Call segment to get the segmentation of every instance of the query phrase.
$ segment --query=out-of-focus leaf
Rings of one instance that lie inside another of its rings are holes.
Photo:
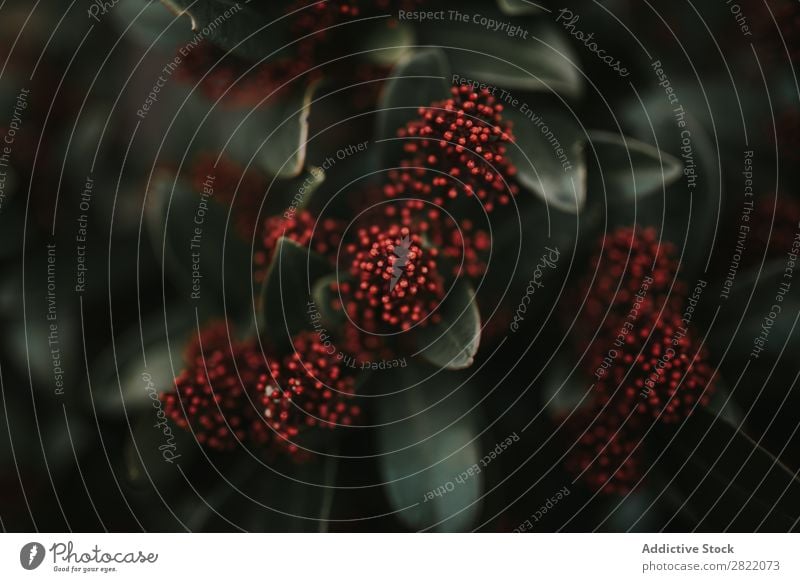
[[[578,59],[566,38],[553,24],[542,19],[512,17],[495,10],[481,10],[481,16],[518,27],[520,31],[527,32],[527,38],[513,37],[472,22],[465,23],[456,21],[438,22],[420,28],[420,41],[424,44],[439,46],[445,49],[454,73],[471,80],[513,90],[552,92],[569,97],[578,97],[582,91],[581,77],[577,66]]]
[[[137,325],[126,334],[116,338],[114,348],[110,347],[93,361],[90,380],[92,389],[90,396],[93,401],[86,406],[93,406],[99,415],[138,415],[155,408],[154,393],[174,391],[174,378],[184,366],[183,352],[186,341],[195,333],[196,323],[193,309],[178,310],[174,306],[167,310],[169,322],[165,328],[164,314],[159,314],[141,322],[142,336]]]
[[[382,424],[379,429],[378,444],[381,455],[379,461],[388,496],[398,518],[413,530],[430,529],[438,531],[464,531],[472,527],[479,513],[479,501],[483,486],[483,476],[479,473],[467,474],[481,459],[475,418],[468,412],[474,404],[474,393],[470,386],[456,381],[455,376],[438,374],[428,378],[431,368],[409,367],[391,375],[404,390],[395,394],[379,398],[376,403],[378,418]]]
[[[595,170],[589,174],[601,181],[606,185],[589,186],[594,190],[606,192],[610,203],[618,201],[629,201],[633,198],[640,197],[657,192],[675,182],[682,174],[683,167],[680,161],[673,156],[639,140],[609,132],[595,130],[588,133],[591,149],[587,146],[586,157]]]
[[[398,64],[391,73],[391,79],[386,84],[378,108],[378,139],[394,139],[397,135],[397,131],[417,115],[418,108],[447,98],[449,94],[450,80],[450,70],[444,52],[438,49],[423,49],[413,53]]]
[[[219,132],[213,139],[219,141],[219,135],[226,136],[226,149],[237,159],[248,160],[255,155],[255,164],[268,174],[282,178],[290,178],[299,175],[305,164],[308,133],[308,122],[309,108],[317,83],[305,83],[302,79],[270,96],[258,106],[235,109],[224,108],[211,112],[210,123],[204,132],[212,131]]]
[[[658,227],[666,239],[683,248],[682,270],[686,279],[705,269],[715,238],[721,200],[720,164],[717,148],[703,125],[694,114],[700,111],[684,104],[685,111],[681,119],[686,124],[679,128],[674,108],[665,97],[663,90],[659,89],[643,96],[641,104],[636,98],[620,107],[625,132],[670,154],[682,162],[687,177],[672,184],[666,196],[652,196],[628,205],[618,205],[609,217],[610,225],[629,224],[633,221]],[[679,94],[688,96],[698,92],[688,90]]]
[[[237,236],[233,224],[228,224],[228,209],[210,197],[205,199],[181,179],[175,180],[171,172],[163,171],[155,176],[150,190],[146,209],[148,225],[156,255],[164,260],[165,272],[172,276],[172,281],[186,301],[219,304],[224,286],[227,304],[232,312],[245,312],[252,303],[250,295],[251,259],[249,246]]]
[[[800,517],[800,483],[793,473],[775,457],[734,425],[704,409],[696,410],[682,425],[663,429],[665,453],[661,461],[667,474],[675,475],[674,485],[680,490],[686,505],[698,518],[697,529],[701,531],[757,531],[787,531],[796,526]],[[668,446],[669,438],[674,435],[674,439]]]
[[[409,53],[415,42],[413,27],[400,23],[391,27],[375,26],[370,23],[369,32],[364,40],[364,44],[360,49],[367,52],[365,56],[368,60],[379,65],[391,65],[397,62]]]
[[[503,12],[512,16],[541,13],[543,10],[539,3],[532,0],[498,0],[498,5]]]
[[[578,122],[561,109],[545,103],[528,106],[524,111],[510,107],[506,108],[505,115],[513,124],[514,143],[508,146],[508,155],[517,168],[517,179],[521,185],[535,193],[553,207],[566,212],[577,213],[583,209],[587,194],[587,175],[583,137]]]
[[[164,5],[175,14],[188,16],[192,32],[213,42],[224,49],[231,50],[241,56],[257,61],[269,55],[283,47],[289,39],[285,33],[289,29],[284,20],[277,20],[283,13],[277,2],[242,2],[234,0],[160,0]]]

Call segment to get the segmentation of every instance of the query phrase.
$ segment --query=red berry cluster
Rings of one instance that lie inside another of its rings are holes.
[[[710,385],[713,371],[706,361],[707,354],[705,349],[698,346],[694,337],[682,321],[682,316],[671,303],[661,314],[647,314],[642,322],[642,327],[630,332],[617,350],[618,355],[607,370],[602,367],[604,358],[608,358],[610,352],[606,334],[601,342],[603,348],[591,350],[588,368],[594,371],[604,370],[595,387],[602,400],[607,401],[623,415],[635,409],[637,413],[667,423],[679,422],[687,417],[698,403],[706,405],[712,393]]]
[[[619,417],[613,410],[603,410],[597,402],[591,410],[578,412],[575,417],[568,419],[575,431],[575,448],[566,461],[567,470],[579,477],[592,489],[608,494],[626,495],[642,477],[639,436],[641,431],[636,418]]]
[[[335,353],[331,354],[329,348],[323,345],[316,334],[305,332],[294,339],[294,352],[283,359],[280,368],[273,374],[262,376],[257,388],[262,398],[265,419],[275,435],[275,443],[291,453],[297,453],[299,449],[295,441],[303,428],[318,427],[332,429],[339,425],[351,425],[360,414],[360,408],[346,401],[355,391],[354,377],[345,374]]]
[[[425,209],[428,205],[424,200],[410,199],[397,204],[389,204],[385,206],[385,215],[391,220],[398,220],[402,225],[413,229],[430,242],[431,246],[439,249],[440,255],[452,265],[452,273],[455,278],[464,275],[479,279],[486,271],[486,260],[491,247],[491,238],[488,232],[476,226],[473,220],[466,218],[457,221],[451,216],[446,216],[436,207]]]
[[[166,415],[182,428],[191,430],[200,444],[216,450],[232,450],[240,444],[270,445],[274,448],[294,454],[300,450],[296,440],[304,429],[310,427],[332,428],[339,425],[349,425],[360,413],[359,408],[346,401],[354,394],[354,379],[344,373],[335,355],[329,355],[326,348],[314,334],[306,333],[294,338],[294,352],[283,357],[261,353],[255,341],[239,342],[230,340],[226,322],[218,322],[207,327],[188,346],[186,352],[187,366],[175,380],[176,391],[161,393]]]
[[[445,294],[444,283],[437,264],[438,252],[437,248],[425,248],[420,236],[404,226],[392,225],[387,227],[373,226],[358,230],[357,241],[347,245],[346,252],[350,258],[349,273],[353,280],[339,282],[339,290],[347,313],[365,332],[374,333],[407,330],[416,325],[425,325],[440,321],[440,314],[436,311]]]
[[[390,172],[391,183],[386,186],[385,192],[388,197],[420,198],[440,206],[461,196],[475,196],[489,213],[498,205],[508,204],[512,196],[517,194],[518,186],[510,181],[516,174],[516,169],[506,156],[507,144],[513,140],[511,125],[502,115],[503,107],[488,90],[475,91],[466,85],[451,88],[452,98],[419,109],[419,116],[398,131],[398,136],[405,139],[404,148],[409,157],[401,162],[402,169]]]
[[[647,290],[640,302],[642,312],[652,312],[660,309],[665,298],[671,293],[680,295],[685,291],[683,283],[676,279],[679,264],[674,260],[675,250],[674,244],[660,239],[655,228],[638,228],[622,227],[607,234],[600,240],[600,248],[591,261],[590,276],[579,286],[585,299],[584,313],[590,328],[597,327],[607,315],[613,317],[626,316],[644,285],[647,277],[653,281],[647,285]]]
[[[596,275],[594,283],[588,280],[581,286],[586,297],[586,331],[579,337],[579,348],[586,350],[585,367],[595,378],[593,411],[596,415],[587,426],[583,415],[568,427],[571,434],[588,433],[579,439],[579,445],[591,445],[589,450],[575,453],[584,460],[605,438],[613,455],[634,448],[648,423],[654,421],[673,423],[685,419],[697,405],[706,405],[713,391],[713,371],[706,361],[707,351],[699,346],[683,315],[685,286],[676,280],[678,268],[672,244],[660,242],[654,229],[622,228],[604,237],[601,248],[592,261]],[[639,460],[633,459],[620,467],[626,470],[612,477],[613,486],[604,491],[623,491],[635,482],[630,479]],[[602,459],[597,465],[597,475],[592,468],[583,474],[591,484],[610,480],[602,468],[609,464]],[[619,440],[630,439],[630,443]]]
[[[190,430],[201,445],[217,450],[233,450],[239,443],[249,442],[261,444],[268,440],[267,430],[260,412],[260,400],[255,389],[262,374],[275,365],[268,365],[253,343],[240,343],[230,339],[226,322],[218,322],[209,326],[190,342],[186,350],[186,367],[175,380],[176,391],[162,393],[161,397],[166,415],[182,428]]]

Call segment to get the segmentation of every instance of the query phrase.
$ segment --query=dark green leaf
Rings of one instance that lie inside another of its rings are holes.
[[[174,379],[184,366],[182,355],[185,344],[196,331],[196,321],[193,309],[177,309],[173,306],[167,310],[169,322],[166,330],[164,313],[160,313],[141,322],[141,331],[138,325],[117,339],[113,348],[109,348],[93,360],[91,380],[92,390],[90,396],[97,413],[122,416],[144,413],[150,409],[155,414],[153,393],[174,391]]]
[[[481,455],[475,418],[469,411],[475,403],[473,391],[469,385],[458,382],[455,376],[434,372],[429,368],[411,367],[391,373],[401,392],[377,400],[379,427],[380,469],[386,484],[388,496],[398,518],[413,530],[430,529],[438,531],[466,531],[475,523],[479,510],[479,501],[483,486],[483,476],[479,473],[456,480],[480,462]],[[435,376],[426,376],[430,370]],[[440,496],[433,493],[444,490]]]
[[[160,0],[163,4],[175,14],[189,16],[191,29],[195,34],[239,55],[257,61],[270,55],[284,46],[289,39],[285,33],[288,29],[285,20],[278,20],[283,13],[277,2],[243,2],[235,0]]]
[[[677,181],[671,187],[666,196],[652,196],[627,206],[619,205],[609,217],[612,224],[629,224],[635,219],[638,223],[657,226],[666,239],[685,249],[682,258],[682,271],[687,279],[705,268],[713,246],[721,201],[720,165],[717,148],[706,130],[694,115],[698,110],[685,104],[684,127],[678,127],[674,108],[665,97],[662,88],[642,96],[642,102],[635,98],[620,107],[625,132],[666,152],[681,160],[686,172],[694,165],[694,186],[690,187],[689,178]],[[688,90],[677,94],[689,96],[698,92]],[[683,140],[687,135],[690,139],[686,145]]]
[[[347,316],[343,309],[334,309],[333,303],[339,299],[336,291],[333,287],[334,284],[339,282],[340,280],[337,274],[332,274],[321,278],[315,283],[312,294],[315,304],[321,315],[323,324],[338,327],[344,324],[348,321]]]
[[[697,530],[726,531],[786,531],[796,526],[800,517],[800,484],[793,472],[746,434],[727,421],[704,409],[698,409],[681,426],[663,430],[665,452],[659,463],[667,474],[675,476],[674,484],[681,492],[687,506],[698,517]],[[674,440],[667,445],[669,438],[674,435]]]
[[[259,335],[284,343],[300,331],[310,328],[309,303],[315,285],[319,278],[330,272],[331,266],[320,256],[286,237],[281,237],[276,246],[273,261],[268,272],[262,291],[260,309]]]
[[[307,169],[297,177],[290,180],[277,180],[273,182],[267,192],[262,213],[264,217],[283,215],[288,210],[300,211],[308,208],[313,197],[325,180],[325,173],[321,168],[313,167]]]
[[[503,12],[512,16],[541,13],[543,10],[538,3],[532,0],[498,0],[498,5]]]
[[[232,155],[237,159],[249,160],[255,155],[255,164],[269,175],[284,178],[296,177],[302,171],[305,163],[308,134],[308,123],[309,107],[317,84],[300,80],[270,96],[265,95],[266,100],[256,107],[248,107],[239,109],[217,108],[211,113],[211,118],[204,132],[217,132],[208,138],[218,142],[220,135],[230,140],[226,145]]]
[[[576,120],[560,107],[556,107],[543,102],[535,105],[526,105],[525,113],[511,107],[506,108],[505,115],[513,124],[514,143],[509,147],[508,155],[517,168],[519,183],[535,193],[556,209],[576,214],[583,208],[587,194],[585,153],[583,143],[585,139]]]
[[[508,16],[498,11],[489,9],[481,11],[481,16],[491,18],[498,22],[506,22],[528,33],[527,39],[509,36],[472,22],[465,23],[456,21],[440,22],[420,28],[420,39],[423,44],[431,44],[445,48],[453,70],[461,76],[480,83],[486,83],[512,90],[521,90],[551,92],[570,97],[578,97],[582,90],[582,80],[577,67],[578,60],[571,46],[560,31],[551,23],[544,20]]]
[[[156,255],[163,260],[165,268],[182,297],[199,305],[221,304],[223,287],[227,304],[232,313],[246,312],[252,305],[249,282],[251,277],[251,256],[249,246],[235,234],[233,225],[228,222],[228,208],[209,198],[204,203],[200,193],[196,192],[183,179],[176,180],[171,172],[165,171],[154,176],[146,207],[148,226]],[[201,220],[200,226],[195,220]]]
[[[439,367],[449,369],[463,369],[472,365],[480,343],[481,324],[480,315],[471,284],[464,279],[458,279],[453,285],[452,289],[439,308],[442,318],[441,322],[415,331],[415,341],[422,357]]]
[[[438,49],[423,49],[414,53],[399,63],[391,73],[392,79],[386,83],[378,108],[378,139],[394,139],[397,135],[397,131],[410,120],[416,117],[418,108],[447,98],[449,94],[450,80],[450,70],[444,53]]]
[[[606,192],[610,203],[619,201],[628,202],[632,199],[661,191],[674,182],[682,175],[683,167],[678,159],[648,144],[635,139],[604,131],[590,131],[588,136],[591,145],[587,147],[586,155],[595,171],[589,176],[596,176],[603,184],[589,187],[593,190]]]

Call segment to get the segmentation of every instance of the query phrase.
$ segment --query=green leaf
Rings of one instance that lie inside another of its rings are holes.
[[[169,12],[161,2],[149,2],[145,4],[139,0],[120,0],[110,13],[112,18],[117,24],[117,28],[123,31],[127,30],[126,35],[140,46],[161,51],[167,54],[173,54],[177,48],[191,39],[192,33],[179,18]]]
[[[582,80],[578,68],[578,59],[567,39],[553,24],[545,20],[513,17],[492,9],[481,11],[481,16],[508,23],[527,33],[527,39],[509,36],[472,22],[447,21],[420,27],[420,43],[443,47],[454,71],[467,79],[513,90],[552,92],[573,98],[582,93]]]
[[[15,191],[18,183],[18,180],[13,168],[6,168],[5,184],[5,188],[4,192],[7,198],[4,204],[9,204],[10,208],[4,209],[0,214],[0,260],[6,260],[11,258],[18,257],[21,250],[23,239],[23,227],[25,220],[24,216],[19,208],[11,204],[16,195]]]
[[[792,471],[740,429],[705,409],[698,409],[680,426],[662,429],[665,451],[659,463],[674,479],[673,485],[681,491],[685,506],[695,514],[699,521],[694,525],[698,530],[721,531],[789,531],[800,520],[800,483]]]
[[[543,12],[542,7],[532,0],[498,0],[498,4],[501,10],[506,14],[514,16],[536,14]]]
[[[326,177],[324,171],[318,167],[308,167],[298,176],[289,180],[277,180],[272,182],[264,200],[263,217],[282,215],[289,210],[297,212],[307,209],[311,203],[312,198],[325,181]]]
[[[308,134],[308,119],[311,101],[318,83],[306,83],[300,79],[292,85],[270,96],[258,106],[235,109],[217,107],[211,113],[211,121],[203,131],[213,144],[221,136],[226,136],[225,148],[236,158],[248,160],[255,156],[255,164],[268,174],[282,178],[293,178],[302,172],[305,163]]]
[[[690,164],[685,155],[683,138],[689,136],[691,160],[694,164],[695,179],[693,187],[689,187],[689,178],[674,182],[666,196],[651,196],[625,208],[620,204],[609,217],[612,227],[618,224],[629,224],[635,219],[638,223],[658,226],[665,238],[683,248],[682,271],[687,279],[705,270],[714,244],[720,209],[723,205],[720,178],[719,153],[708,132],[693,113],[703,111],[683,102],[686,113],[680,119],[686,125],[679,128],[674,108],[665,97],[662,89],[658,88],[639,99],[632,99],[619,107],[625,133],[643,141],[654,144],[658,149],[681,159],[686,171],[690,171]],[[690,101],[696,91],[675,92]]]
[[[509,146],[508,155],[517,168],[517,180],[524,187],[532,191],[554,208],[575,214],[583,209],[587,195],[587,173],[583,141],[585,139],[576,120],[560,107],[544,102],[518,108],[506,107],[505,115],[513,124],[514,143]]]
[[[121,465],[123,481],[126,485],[134,490],[158,491],[164,494],[179,488],[184,481],[180,476],[179,467],[185,470],[197,459],[200,447],[191,433],[177,427],[170,421],[165,426],[157,414],[158,410],[144,411],[134,419],[129,420],[123,443],[122,454],[115,458],[115,462]]]
[[[256,61],[271,55],[291,40],[285,33],[289,28],[282,18],[283,12],[277,2],[243,2],[239,0],[160,0],[164,5],[175,14],[188,16],[192,32],[225,49],[230,50],[243,57]]]
[[[251,255],[249,246],[235,234],[233,225],[228,223],[228,208],[208,198],[203,207],[203,198],[183,179],[176,180],[171,171],[162,171],[155,176],[148,194],[146,217],[155,253],[162,261],[182,299],[201,305],[221,304],[223,287],[226,301],[232,313],[243,312],[253,305],[249,283],[251,276]],[[202,220],[199,226],[195,220]]]
[[[390,372],[400,392],[376,399],[377,414],[380,424],[378,438],[380,468],[389,499],[398,519],[414,530],[431,529],[438,531],[465,531],[472,527],[479,513],[479,501],[483,487],[483,475],[478,473],[456,480],[479,463],[481,457],[476,418],[469,412],[475,403],[473,389],[467,384],[458,382],[455,376],[439,373],[417,366]],[[381,374],[381,382],[386,385],[387,381]]]
[[[365,58],[369,61],[379,65],[390,66],[398,62],[410,53],[415,43],[415,37],[413,27],[399,22],[391,27],[382,26],[369,22],[369,28],[363,45],[358,48],[365,53]]]
[[[673,156],[641,141],[614,133],[596,130],[587,132],[591,148],[587,148],[586,155],[596,171],[589,176],[596,176],[601,184],[589,186],[593,190],[605,192],[609,202],[624,201],[658,192],[673,183],[682,175],[683,167],[680,161]]]
[[[464,279],[458,279],[454,283],[448,295],[439,307],[438,311],[442,316],[442,322],[414,331],[414,339],[421,356],[438,367],[453,370],[463,369],[472,365],[480,343],[481,326],[480,315],[471,284]]]
[[[167,308],[169,322],[166,328],[164,314],[160,313],[141,322],[141,328],[136,325],[116,340],[115,346],[104,351],[92,362],[91,393],[87,393],[87,399],[91,398],[98,414],[121,416],[144,413],[148,410],[153,410],[154,402],[151,396],[153,392],[168,392],[174,390],[174,378],[184,368],[183,350],[187,340],[197,331],[194,310],[173,306]]]
[[[778,259],[764,265],[760,272],[740,273],[710,333],[710,345],[729,347],[731,352],[729,356],[736,361],[748,358],[755,347],[754,340],[760,337],[764,326],[769,328],[767,339],[761,347],[758,359],[773,362],[783,350],[784,355],[800,352],[800,326],[796,325],[795,318],[800,310],[800,286],[792,286],[783,294],[780,302],[776,297],[781,286],[787,282],[785,276],[786,260]],[[775,311],[777,315],[768,322],[766,321],[771,311]],[[779,303],[780,313],[771,307]]]
[[[312,296],[313,288],[319,278],[329,273],[331,269],[330,265],[320,256],[286,237],[281,237],[277,243],[273,259],[264,284],[260,301],[258,329],[260,335],[282,343],[289,341],[291,337],[303,330],[311,328],[309,316],[309,300]]]
[[[387,82],[378,107],[378,139],[391,139],[396,138],[398,130],[417,115],[418,108],[449,97],[450,81],[450,69],[444,53],[438,49],[422,49],[401,61],[391,72],[391,80]]]
[[[347,315],[343,309],[337,310],[332,307],[333,301],[338,299],[338,295],[332,286],[340,281],[338,274],[332,274],[321,278],[313,286],[312,296],[315,304],[320,313],[323,323],[327,325],[338,327],[346,324],[348,320]]]

